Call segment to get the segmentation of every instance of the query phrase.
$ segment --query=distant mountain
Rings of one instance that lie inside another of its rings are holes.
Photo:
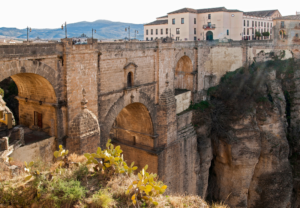
[[[134,24],[130,23],[114,22],[106,20],[98,20],[93,22],[86,22],[86,21],[68,24],[67,25],[67,30],[68,38],[77,37],[84,33],[89,37],[92,37],[92,28],[97,30],[94,34],[94,38],[100,39],[122,39],[128,36],[128,32],[125,32],[125,27],[130,27],[130,34],[131,38],[134,38],[134,31],[138,29],[137,39],[143,40],[144,34],[143,24]],[[42,39],[60,39],[65,37],[65,31],[60,28],[56,29],[36,29],[32,28],[32,32],[29,35],[29,39],[34,39],[38,37]],[[0,28],[0,36],[10,38],[23,39],[27,39],[27,29],[8,28]]]

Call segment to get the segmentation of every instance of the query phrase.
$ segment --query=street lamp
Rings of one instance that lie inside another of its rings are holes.
[[[27,43],[29,40],[29,32],[31,32],[31,27],[30,29],[27,25]]]
[[[127,29],[127,27],[125,28],[125,32],[128,31],[129,37],[129,42],[130,40],[130,25]]]
[[[138,33],[138,30],[135,30],[134,34],[135,32],[135,40]]]
[[[96,28],[95,31],[93,28],[92,30],[92,41],[93,39],[93,34],[96,33]]]
[[[67,38],[67,25],[65,21],[65,26],[62,24],[61,27],[62,31],[64,28],[65,27],[65,38]]]

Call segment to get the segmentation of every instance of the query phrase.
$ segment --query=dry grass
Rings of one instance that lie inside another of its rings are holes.
[[[83,155],[80,155],[80,156],[74,153],[73,153],[69,155],[68,158],[69,160],[76,163],[80,163],[82,164],[87,162],[87,158]]]
[[[87,190],[85,197],[81,202],[79,201],[71,206],[79,208],[88,207],[98,207],[107,208],[118,207],[123,208],[128,207],[132,208],[134,207],[131,200],[132,193],[126,196],[125,192],[130,184],[137,179],[137,175],[132,174],[131,176],[123,175],[106,176],[102,173],[94,174],[91,167],[84,165],[77,167],[73,165],[71,167],[61,174],[58,177],[64,181],[69,180],[80,181],[81,185]],[[210,205],[205,202],[201,197],[188,195],[175,195],[165,196],[161,195],[152,199],[160,204],[156,208],[170,207],[168,208],[229,208],[228,206],[222,203],[221,204],[213,203]],[[2,186],[2,192],[10,188],[18,192],[24,192],[19,197],[32,200],[37,190],[32,188],[33,180],[26,182],[24,180],[26,173],[22,172],[17,176],[12,177],[11,172],[6,164],[0,162],[0,183]],[[46,174],[58,168],[58,163],[48,164],[44,163],[39,159],[34,165],[33,169],[42,170]],[[87,159],[83,156],[79,156],[75,154],[72,154],[67,158],[73,162],[84,164]],[[144,204],[139,201],[139,207],[148,207],[154,208],[154,206]],[[42,207],[47,200],[43,200],[44,195],[39,201],[39,202]],[[15,161],[12,164],[19,166],[20,168],[24,165]]]

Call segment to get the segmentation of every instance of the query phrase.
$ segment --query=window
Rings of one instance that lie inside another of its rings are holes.
[[[166,34],[168,34],[168,28],[166,28]]]
[[[174,26],[175,22],[175,19],[176,18],[172,19],[172,23]]]
[[[266,27],[266,22],[264,22],[264,27]]]
[[[133,83],[132,80],[133,82],[133,76],[132,72],[129,72],[127,76],[127,87],[130,87],[128,88],[132,87]]]
[[[146,35],[148,35],[148,30],[146,30]]]
[[[255,27],[257,27],[257,21],[255,21]]]
[[[176,41],[179,41],[179,37],[176,37]]]
[[[297,39],[299,37],[298,33],[296,33],[295,36]]]
[[[147,36],[146,41],[148,41],[148,37]]]
[[[194,28],[194,34],[196,34],[196,28]]]
[[[249,27],[249,20],[247,20],[247,27]]]
[[[211,19],[211,14],[208,14],[208,19]]]
[[[229,35],[229,30],[227,30],[227,35]]]
[[[254,29],[252,29],[252,35],[254,35]]]
[[[269,28],[269,23],[267,23],[267,27]]]
[[[181,18],[181,24],[184,24],[184,18]]]
[[[249,28],[247,28],[247,35],[249,35]]]
[[[194,18],[194,24],[196,24],[196,18]]]
[[[208,22],[208,27],[211,28],[211,22]]]
[[[194,37],[194,41],[198,40],[197,39],[197,37]]]
[[[244,20],[244,26],[246,26],[246,20]]]
[[[163,33],[163,29],[161,29],[161,36]]]
[[[158,35],[158,29],[156,29],[156,35]]]
[[[180,28],[176,28],[176,34],[180,34]]]
[[[258,26],[260,27],[260,22],[258,22]]]
[[[151,35],[153,35],[153,29],[151,29]]]
[[[270,29],[270,34],[272,34],[272,29]]]
[[[151,37],[151,40],[153,40],[153,37]]]
[[[246,32],[244,27],[244,33],[242,34],[246,35]]]
[[[270,23],[270,27],[272,28],[272,23]],[[300,24],[299,23],[299,25],[300,25]]]
[[[284,28],[284,21],[281,21],[281,28]]]
[[[252,27],[254,27],[254,21],[252,21]]]

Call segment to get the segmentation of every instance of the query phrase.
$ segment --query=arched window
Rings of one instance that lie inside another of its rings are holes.
[[[127,87],[132,87],[133,83],[133,76],[132,72],[129,72],[127,76]]]

